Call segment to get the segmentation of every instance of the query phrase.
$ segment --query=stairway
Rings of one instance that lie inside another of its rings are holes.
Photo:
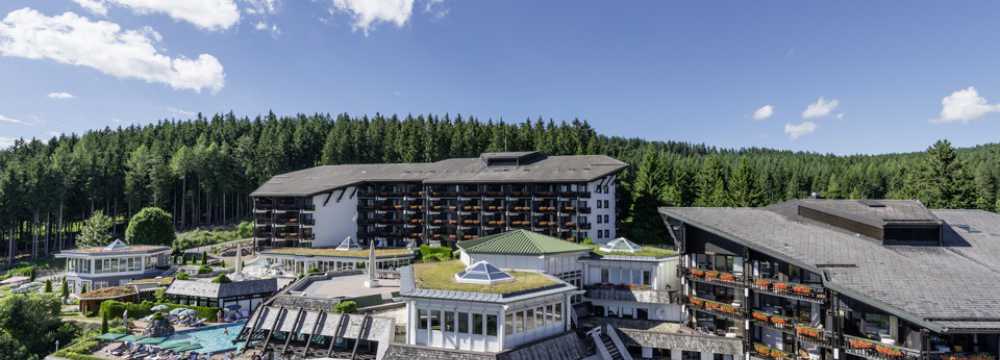
[[[599,337],[603,345],[610,355],[612,360],[625,360],[624,358],[613,341],[606,333],[602,333]]]

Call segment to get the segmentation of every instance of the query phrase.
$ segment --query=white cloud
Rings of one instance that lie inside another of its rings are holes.
[[[106,16],[108,11],[107,6],[105,6],[105,0],[72,0],[80,6],[87,10],[91,12],[102,16]]]
[[[247,14],[256,15],[263,15],[272,14],[276,13],[279,5],[279,0],[240,0],[247,5],[244,10]]]
[[[13,146],[17,139],[16,138],[6,137],[0,137],[0,149],[5,149]]]
[[[810,121],[804,121],[803,123],[797,124],[786,123],[784,129],[785,134],[789,136],[793,140],[795,140],[802,136],[815,132],[817,128],[817,126],[814,122]]]
[[[432,14],[435,19],[440,19],[448,15],[450,10],[443,7],[444,0],[427,0],[424,7],[424,12]]]
[[[398,28],[404,26],[412,14],[414,0],[333,0],[333,7],[331,11],[341,11],[349,13],[354,17],[353,29],[357,30],[361,30],[367,35],[369,30],[373,28],[373,25],[379,22],[387,22],[395,24]]]
[[[773,116],[774,112],[774,107],[771,105],[766,105],[759,108],[753,112],[752,118],[755,120],[762,120],[767,119]]]
[[[48,98],[54,99],[58,99],[62,100],[67,99],[72,99],[76,97],[74,95],[67,92],[53,92],[48,94]]]
[[[803,111],[802,116],[803,119],[817,118],[826,116],[833,112],[839,106],[839,101],[835,99],[827,100],[822,97],[820,97],[816,102],[811,104]]]
[[[255,26],[255,29],[261,31],[267,30],[268,29],[268,25],[267,23],[263,21],[259,21]]]
[[[109,6],[117,6],[131,9],[134,13],[143,14],[161,13],[179,21],[185,21],[205,30],[221,30],[230,28],[240,20],[239,10],[234,0],[73,0],[80,6],[96,14],[107,15]],[[273,1],[264,0],[263,3],[273,3]]]
[[[980,96],[974,87],[968,87],[968,88],[956,91],[941,100],[942,108],[939,118],[930,120],[935,123],[952,123],[957,122],[966,123],[980,118],[992,112],[1000,112],[1000,104],[991,104],[984,98]]]
[[[21,125],[29,125],[29,123],[25,122],[25,121],[13,118],[8,117],[4,115],[0,114],[0,123],[18,124]]]
[[[174,107],[167,107],[166,110],[170,113],[176,116],[184,118],[191,118],[195,117],[196,113],[194,112],[181,109]]]
[[[47,59],[66,64],[89,67],[116,77],[140,79],[152,83],[164,83],[175,89],[185,89],[200,92],[204,89],[216,92],[224,87],[224,68],[213,55],[201,54],[195,60],[182,57],[172,58],[163,54],[153,45],[160,40],[160,35],[148,27],[142,30],[123,30],[118,24],[106,21],[93,21],[70,12],[50,17],[28,7],[8,13],[0,24],[0,55],[33,59]]]

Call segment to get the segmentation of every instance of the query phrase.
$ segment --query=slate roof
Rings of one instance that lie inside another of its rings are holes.
[[[482,237],[478,239],[457,242],[457,246],[467,253],[474,254],[534,255],[540,255],[587,251],[591,250],[591,247],[578,244],[553,237],[525,230],[521,229]]]
[[[942,221],[920,202],[915,200],[833,200],[803,199],[798,201],[799,205],[835,215],[874,227],[881,228],[889,224],[938,224]]]
[[[883,245],[857,234],[798,216],[795,210],[800,201],[791,201],[764,208],[660,208],[662,214],[816,273],[824,274],[824,285],[840,293],[939,332],[960,332],[964,330],[1000,329],[1000,239],[1000,215],[978,210],[928,210],[931,214],[945,222],[943,246],[897,245]]]
[[[309,196],[366,182],[401,182],[456,183],[468,182],[485,183],[515,183],[526,182],[539,183],[591,181],[616,172],[626,167],[625,163],[604,155],[575,155],[571,156],[547,156],[531,163],[514,166],[505,166],[501,165],[484,167],[481,158],[459,158],[443,160],[431,163],[353,164],[320,166],[274,176],[253,192],[251,196]]]
[[[175,280],[166,291],[166,295],[175,295],[196,297],[211,298],[215,299],[264,293],[272,293],[278,290],[277,279],[266,279],[250,280],[221,284],[208,281],[186,280]]]

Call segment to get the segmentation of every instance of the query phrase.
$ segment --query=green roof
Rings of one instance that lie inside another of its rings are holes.
[[[486,236],[478,239],[458,242],[457,246],[467,253],[480,253],[514,255],[540,255],[572,252],[589,251],[590,247],[570,242],[553,237],[525,230],[514,230],[508,232]]]

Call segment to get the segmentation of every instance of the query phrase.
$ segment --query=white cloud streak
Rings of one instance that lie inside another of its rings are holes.
[[[50,17],[28,7],[8,13],[0,24],[0,55],[33,59],[46,59],[65,64],[88,67],[119,78],[131,78],[153,83],[164,83],[176,89],[217,92],[223,88],[225,75],[222,64],[212,55],[202,54],[195,59],[182,57],[172,58],[160,52],[155,45],[161,40],[161,36],[149,27],[142,30],[123,30],[118,24],[106,21],[93,21],[70,12]]]
[[[0,123],[16,124],[21,125],[28,125],[30,124],[22,120],[13,118],[0,114]]]
[[[797,124],[786,123],[784,129],[785,134],[792,140],[796,140],[802,136],[815,132],[817,128],[817,124],[811,121],[804,121],[804,122]]]
[[[414,4],[414,0],[333,0],[331,12],[339,11],[349,13],[354,17],[353,30],[361,30],[367,35],[369,31],[374,28],[374,25],[380,22],[385,22],[394,24],[398,27],[404,26],[411,16]]]
[[[839,105],[839,101],[835,99],[827,100],[822,97],[820,97],[816,102],[809,105],[807,107],[802,114],[802,118],[805,119],[818,118],[827,116],[833,112]]]
[[[979,95],[977,90],[973,86],[968,88],[956,91],[941,99],[942,109],[938,118],[930,120],[934,123],[953,123],[957,122],[964,123],[979,119],[992,112],[1000,112],[1000,104],[991,104],[983,97]]]
[[[769,118],[773,116],[774,112],[774,106],[770,105],[766,105],[759,108],[753,112],[752,117],[755,120],[764,120]]]
[[[17,139],[16,138],[6,137],[0,137],[0,149],[5,149],[13,146],[15,143]]]
[[[138,14],[163,14],[167,15],[175,20],[188,22],[204,30],[221,30],[228,29],[240,21],[239,9],[234,0],[74,0],[77,4],[95,14],[106,16],[110,7],[115,6],[127,8]],[[273,1],[262,0],[261,3],[273,5]]]
[[[72,99],[76,97],[74,95],[67,92],[52,92],[47,95],[47,97],[51,99],[63,100]]]
[[[191,118],[195,117],[196,113],[194,112],[174,107],[167,107],[167,111],[172,114],[179,117],[186,118]]]

